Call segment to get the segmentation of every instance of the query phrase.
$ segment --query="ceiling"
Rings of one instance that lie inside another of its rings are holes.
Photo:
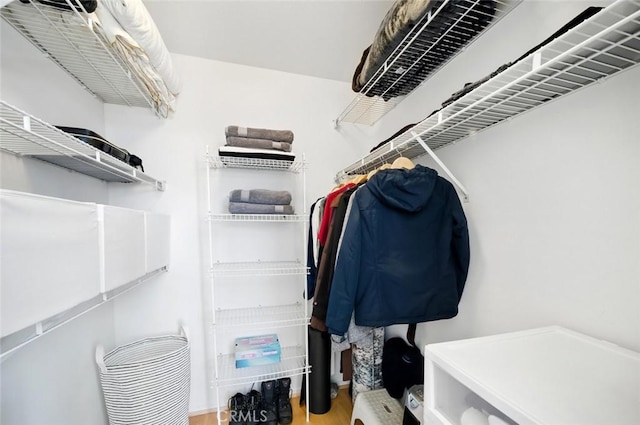
[[[342,81],[350,82],[363,50],[371,43],[381,21],[393,2],[392,0],[281,0],[226,1],[214,0],[146,0],[145,4],[157,25],[170,52],[269,69]]]

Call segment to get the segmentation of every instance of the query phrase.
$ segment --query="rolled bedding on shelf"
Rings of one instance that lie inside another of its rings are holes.
[[[258,189],[244,190],[238,189],[230,192],[229,197],[230,202],[239,202],[255,204],[286,205],[290,205],[292,198],[291,193],[287,191],[278,191],[263,189]]]
[[[390,137],[384,140],[372,148],[369,152],[372,152],[404,133],[436,113],[441,111],[453,104],[447,111],[447,114],[452,115],[469,106],[473,102],[479,97],[471,98],[467,101],[462,98],[509,68],[543,47],[602,10],[602,7],[590,6],[578,14],[550,36],[543,41],[527,51],[519,57],[513,61],[503,64],[491,73],[480,79],[474,82],[465,83],[463,87],[454,93],[441,104],[442,108],[435,110],[421,121],[407,125],[399,130]]]
[[[295,159],[295,154],[287,152],[265,149],[257,149],[229,146],[222,146],[218,148],[219,156],[223,162],[228,158],[245,158],[254,159],[273,160],[288,161],[293,162]]]
[[[100,2],[113,16],[122,27],[139,45],[147,54],[152,65],[164,81],[169,91],[175,95],[179,94],[182,84],[179,76],[175,69],[169,52],[155,23],[141,0],[101,0]]]
[[[394,56],[398,61],[366,89],[366,96],[380,96],[385,100],[408,94],[445,62],[452,57],[474,37],[490,24],[495,13],[496,4],[495,0],[463,1],[451,1],[445,4],[440,0],[421,0],[413,2],[406,0],[397,0],[384,18],[371,46],[364,51],[361,60],[354,73],[352,81],[352,90],[359,93],[375,75],[378,69],[390,59],[396,49],[409,33],[414,38],[411,44],[426,49],[419,58],[405,54]],[[426,15],[430,11],[438,10],[425,27],[421,27],[426,21]],[[417,28],[423,29],[418,33]]]
[[[255,138],[245,137],[231,136],[227,136],[226,139],[227,145],[230,146],[276,150],[286,152],[290,152],[292,148],[291,143],[274,141],[272,140]]]
[[[279,130],[259,128],[242,127],[233,125],[225,127],[225,134],[227,137],[231,136],[258,139],[265,139],[270,141],[292,143],[294,139],[294,133],[290,130]]]
[[[232,214],[283,214],[290,215],[294,214],[294,207],[291,205],[279,205],[259,204],[240,202],[229,202],[229,212]]]
[[[362,88],[380,66],[399,44],[416,22],[420,20],[424,15],[432,6],[432,0],[399,0],[394,3],[385,16],[379,27],[372,43],[364,52],[352,82],[353,90],[358,92]]]
[[[89,15],[94,31],[103,37],[138,78],[145,86],[154,104],[154,108],[159,115],[166,118],[170,111],[174,110],[176,97],[168,88],[165,81],[156,71],[147,53],[122,27],[109,11],[104,7],[103,2],[100,2],[94,13]]]

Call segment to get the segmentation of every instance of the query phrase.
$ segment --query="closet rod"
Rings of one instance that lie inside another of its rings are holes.
[[[420,135],[413,131],[410,132],[414,137],[416,141],[420,144],[425,151],[438,165],[447,175],[455,186],[462,192],[463,202],[469,202],[469,195],[467,190],[464,186],[452,173],[420,136]]]
[[[108,292],[104,292],[82,303],[63,312],[29,326],[26,328],[0,338],[0,345],[4,351],[0,351],[0,363],[4,362],[12,354],[23,347],[37,340],[41,337],[76,319],[137,287],[141,284],[162,273],[168,271],[168,267],[164,266],[160,268],[150,272],[143,276]],[[10,349],[6,345],[11,345]]]

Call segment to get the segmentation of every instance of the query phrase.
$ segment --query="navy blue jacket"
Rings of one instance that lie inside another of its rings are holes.
[[[437,175],[435,170],[418,165],[413,169],[390,169],[379,171],[353,195],[344,230],[331,288],[326,323],[330,333],[341,335],[346,333],[354,309],[356,325],[375,327],[406,323],[416,323],[455,317],[468,273],[470,256],[467,222],[457,194],[451,183]]]

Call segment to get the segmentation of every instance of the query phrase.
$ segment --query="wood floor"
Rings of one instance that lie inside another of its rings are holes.
[[[337,397],[333,399],[331,408],[328,413],[321,415],[310,414],[310,419],[309,424],[316,425],[349,425],[352,411],[352,403],[347,388],[340,388]],[[296,397],[291,400],[294,416],[292,425],[302,425],[307,424],[306,419],[306,412],[304,406],[299,407],[299,398]],[[217,425],[216,413],[210,414],[191,417],[189,423],[191,425]],[[226,417],[223,413],[222,418]],[[227,421],[222,423],[226,425]]]

